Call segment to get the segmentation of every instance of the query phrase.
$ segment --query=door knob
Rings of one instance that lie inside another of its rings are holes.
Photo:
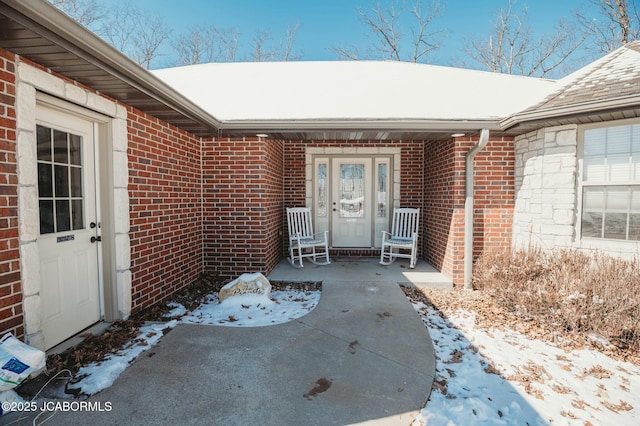
[[[101,236],[92,236],[90,240],[91,243],[95,243],[97,240],[97,242],[101,242]]]

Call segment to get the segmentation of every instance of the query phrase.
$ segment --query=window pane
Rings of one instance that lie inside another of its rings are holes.
[[[602,238],[602,225],[604,205],[604,187],[590,187],[583,190],[583,208],[581,226],[583,237],[589,237]]]
[[[635,153],[640,154],[640,124],[638,124],[631,126],[632,128],[631,133],[632,131],[631,139],[632,137],[631,146],[632,152]]]
[[[51,161],[51,129],[43,126],[37,125],[37,159],[40,161]]]
[[[604,227],[604,238],[615,239],[626,239],[626,231],[627,213],[606,213]]]
[[[62,232],[67,231],[71,229],[70,224],[70,208],[68,200],[56,200],[55,204],[56,212],[56,232]]]
[[[64,197],[69,196],[69,189],[68,168],[67,166],[63,166],[55,165],[55,197]]]
[[[631,126],[617,126],[615,127],[611,127],[607,129],[607,155],[612,154],[625,154],[630,152],[631,130]]]
[[[387,195],[388,191],[387,186],[387,163],[378,164],[378,172],[377,199],[377,217],[386,217],[387,213]]]
[[[608,187],[606,193],[606,202],[604,228],[604,238],[621,239],[626,239],[627,217],[629,202],[629,187],[615,188]]]
[[[584,172],[583,181],[588,182],[604,182],[605,176],[605,160],[604,156],[600,157],[594,157],[584,158],[583,165]]]
[[[53,201],[49,200],[40,200],[39,204],[40,226],[40,234],[46,234],[54,232],[54,222],[53,205]]]
[[[72,200],[72,229],[75,230],[80,229],[84,229],[83,205],[82,200]]]
[[[317,183],[318,187],[317,202],[317,215],[320,217],[327,217],[327,165],[324,163],[318,165],[318,170]]]
[[[81,150],[81,146],[82,138],[77,135],[69,134],[70,150],[70,164],[77,165],[81,165],[82,163]]]
[[[629,153],[624,154],[608,155],[607,158],[608,176],[608,180],[612,182],[628,182],[630,178],[630,164]]]
[[[640,240],[640,188],[631,188],[631,200],[629,220],[629,225],[628,240]]]
[[[43,163],[38,163],[38,193],[39,197],[52,197],[53,195],[52,167],[51,164]]]
[[[584,157],[593,156],[604,156],[605,152],[606,142],[606,128],[601,129],[597,129],[589,130],[585,131],[584,136]]]
[[[53,160],[57,163],[69,163],[69,156],[67,142],[67,133],[54,130],[53,133]]]

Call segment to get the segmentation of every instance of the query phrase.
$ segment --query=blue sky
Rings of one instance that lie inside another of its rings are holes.
[[[174,30],[174,36],[192,26],[205,26],[212,24],[225,28],[234,27],[243,33],[241,52],[249,49],[252,33],[269,30],[276,38],[284,34],[288,25],[293,26],[296,22],[300,23],[295,45],[303,60],[333,60],[338,59],[329,47],[350,45],[365,46],[370,35],[359,19],[356,8],[369,9],[379,3],[383,6],[393,2],[387,0],[261,0],[135,0],[134,4],[166,20]],[[430,62],[442,65],[458,64],[462,59],[461,50],[464,42],[476,36],[486,37],[491,31],[497,9],[507,5],[507,0],[440,0],[445,9],[437,24],[446,31],[443,48],[433,55]],[[576,8],[586,9],[588,0],[517,0],[517,9],[525,5],[529,8],[528,23],[538,32],[550,31],[558,20],[565,16],[570,18]],[[406,4],[413,5],[413,0],[408,0]]]

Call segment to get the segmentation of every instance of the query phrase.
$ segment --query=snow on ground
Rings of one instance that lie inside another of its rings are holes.
[[[428,328],[436,351],[436,381],[429,401],[414,425],[557,425],[640,425],[640,366],[614,360],[599,352],[591,350],[564,351],[548,343],[530,339],[516,332],[493,329],[487,330],[476,328],[474,314],[468,311],[458,311],[446,320],[432,307],[416,302],[414,306]],[[78,374],[87,376],[72,386],[87,394],[94,394],[109,386],[139,354],[159,340],[166,328],[173,327],[179,323],[250,327],[282,323],[303,316],[315,308],[320,298],[320,291],[272,291],[270,299],[254,295],[233,296],[221,303],[214,292],[197,308],[190,313],[181,305],[172,303],[167,318],[175,318],[167,323],[141,327],[138,343],[111,356],[105,361],[82,368]]]
[[[128,365],[144,351],[151,348],[163,335],[166,330],[174,327],[180,322],[190,324],[206,324],[222,326],[249,327],[272,325],[287,322],[305,315],[316,307],[320,299],[321,291],[292,290],[272,291],[270,298],[253,294],[246,294],[229,297],[220,304],[217,292],[210,294],[200,306],[189,313],[185,307],[173,302],[167,305],[173,309],[164,316],[174,319],[165,323],[152,324],[140,328],[140,333],[130,346],[110,356],[102,362],[94,363],[80,369],[75,377],[82,377],[78,382],[68,385],[72,389],[79,389],[82,394],[92,395],[111,386]]]
[[[595,350],[575,350],[567,352],[545,342],[530,339],[515,331],[485,330],[475,328],[475,315],[467,311],[458,311],[445,320],[433,308],[418,302],[413,305],[429,329],[436,351],[436,384],[429,400],[415,424],[440,425],[609,425],[640,425],[640,367],[630,363],[616,361]]]
[[[134,341],[131,346],[109,356],[104,360],[98,363],[92,363],[79,369],[76,377],[84,377],[78,382],[69,384],[69,389],[80,389],[82,393],[89,395],[94,394],[112,385],[113,383],[134,359],[143,352],[151,348],[164,334],[165,330],[175,327],[179,321],[173,320],[166,323],[148,325],[140,328],[140,333]]]
[[[184,323],[197,324],[211,324],[227,326],[255,327],[272,325],[287,322],[305,315],[315,308],[320,298],[320,291],[312,291],[290,290],[282,291],[271,291],[270,298],[262,295],[252,294],[246,294],[230,297],[220,303],[216,294],[209,295],[207,301],[189,314],[181,318]]]

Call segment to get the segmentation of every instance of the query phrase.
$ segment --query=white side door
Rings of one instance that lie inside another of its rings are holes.
[[[332,247],[371,247],[372,221],[373,217],[372,206],[372,158],[337,158],[333,160],[332,175]]]
[[[71,114],[40,105],[37,111],[37,149],[39,224],[40,230],[38,240],[41,280],[41,299],[43,307],[43,328],[45,347],[50,348],[100,320],[101,310],[99,286],[99,224],[97,220],[94,124]]]

